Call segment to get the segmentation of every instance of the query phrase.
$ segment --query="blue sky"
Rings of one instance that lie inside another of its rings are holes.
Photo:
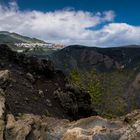
[[[4,0],[0,0],[1,6],[3,10],[0,12],[6,15],[9,14],[11,18],[17,15],[17,18],[12,19],[11,23],[6,26],[4,25],[7,20],[5,15],[5,20],[0,20],[1,25],[3,25],[0,30],[5,30],[14,31],[26,35],[33,37],[37,37],[44,40],[49,41],[62,43],[67,44],[80,44],[94,46],[112,46],[132,44],[140,44],[139,38],[140,34],[140,15],[139,17],[140,9],[140,0],[18,0],[14,1]],[[26,19],[30,20],[30,24],[24,21],[20,22],[22,15],[26,21]],[[15,29],[15,23],[17,27],[18,25],[22,26]],[[6,8],[9,10],[4,10]]]

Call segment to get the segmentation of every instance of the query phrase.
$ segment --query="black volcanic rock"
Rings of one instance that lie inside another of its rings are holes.
[[[17,53],[13,51],[11,51],[11,50],[8,46],[4,45],[1,45],[0,48],[1,53],[0,57],[2,57],[10,60],[11,61],[16,63],[25,68],[26,66],[27,71],[29,71],[33,73],[34,72],[38,73],[39,74],[45,74],[47,76],[52,76],[54,72],[54,68],[51,62],[52,61],[50,61],[39,59],[35,57],[28,57],[23,54]]]
[[[7,111],[11,112],[11,113],[16,115],[20,113],[30,113],[42,115],[54,116],[59,118],[63,118],[76,119],[82,116],[86,117],[91,115],[93,109],[91,108],[91,104],[89,95],[84,96],[82,92],[78,93],[72,92],[71,93],[73,99],[77,99],[72,103],[76,103],[77,110],[80,106],[80,108],[85,108],[85,103],[87,106],[87,112],[83,113],[82,111],[77,113],[73,112],[69,113],[68,112],[73,109],[73,105],[70,105],[68,111],[66,105],[62,105],[60,101],[62,101],[63,97],[63,96],[59,97],[59,100],[55,99],[53,95],[53,92],[59,89],[61,89],[61,90],[67,98],[67,100],[71,100],[71,96],[67,96],[69,92],[66,87],[65,85],[67,82],[65,77],[63,73],[60,71],[55,70],[55,69],[51,61],[43,59],[39,59],[36,57],[30,56],[30,57],[25,55],[25,54],[15,52],[11,50],[8,46],[4,45],[0,45],[0,61],[2,65],[0,65],[0,72],[7,71],[10,73],[9,81],[8,84],[4,83],[1,84],[0,87],[3,88],[6,94],[6,101]],[[86,96],[88,96],[88,102],[84,100]],[[79,96],[82,100],[83,101],[78,100]],[[3,87],[3,85],[7,85]]]
[[[91,104],[91,100],[90,95],[86,92],[70,85],[69,87],[67,84],[65,91],[62,91],[59,89],[55,91],[54,92],[53,94],[56,99],[59,100],[59,101],[61,105],[70,116],[72,115],[74,119],[77,119],[87,117],[91,115],[97,115],[97,113],[93,108]]]

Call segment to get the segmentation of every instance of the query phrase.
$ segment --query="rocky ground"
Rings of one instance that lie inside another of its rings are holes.
[[[102,118],[98,116],[94,116],[87,118],[78,120],[78,121],[71,122],[68,120],[61,119],[50,117],[48,117],[44,115],[40,115],[28,114],[24,113],[17,116],[12,115],[14,114],[4,112],[6,111],[4,95],[3,91],[1,89],[0,106],[0,139],[3,140],[139,140],[140,136],[140,110],[136,110],[129,114],[118,119],[113,120],[109,120]]]
[[[0,47],[0,67],[1,73],[7,75],[7,79],[4,83],[0,85],[3,90],[5,91],[5,95],[7,110],[8,111],[17,116],[20,113],[32,113],[38,115],[44,115],[61,118],[73,119],[77,119],[82,117],[86,117],[96,113],[91,105],[90,97],[87,93],[82,91],[78,89],[75,89],[68,84],[65,77],[61,71],[56,71],[53,67],[52,63],[47,60],[41,60],[37,58],[33,57],[28,57],[23,54],[19,54],[10,50],[8,46],[2,45]]]
[[[42,60],[32,57],[28,57],[22,54],[19,54],[12,51],[5,45],[1,45],[0,48],[0,140],[139,140],[140,136],[140,110],[136,110],[129,114],[120,118],[112,120],[108,120],[94,115],[97,115],[90,101],[90,96],[85,92],[79,89],[71,87],[67,82],[63,73],[54,69],[52,63],[47,60]],[[77,121],[71,121],[71,120],[82,118],[84,118]],[[90,117],[85,119],[84,117]]]

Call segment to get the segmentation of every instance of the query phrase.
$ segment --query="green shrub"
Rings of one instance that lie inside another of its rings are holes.
[[[77,86],[79,86],[80,85],[82,81],[81,82],[82,78],[81,80],[81,74],[76,70],[72,70],[70,73],[70,79],[72,83],[73,84]]]

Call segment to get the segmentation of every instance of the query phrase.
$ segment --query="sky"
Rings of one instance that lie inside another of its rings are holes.
[[[35,37],[47,41],[45,42],[59,43],[67,45],[79,44],[82,45],[104,47],[109,47],[126,45],[135,44],[140,44],[140,15],[139,17],[140,9],[140,0],[0,0],[0,31],[5,31],[14,32],[31,37]]]

